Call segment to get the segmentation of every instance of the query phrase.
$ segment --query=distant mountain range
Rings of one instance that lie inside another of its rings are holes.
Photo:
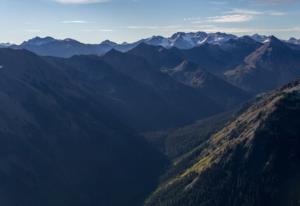
[[[4,44],[0,44],[0,47],[8,47],[20,49],[26,49],[35,53],[39,55],[46,56],[66,57],[70,57],[74,55],[102,55],[113,49],[123,52],[126,52],[132,49],[138,45],[144,43],[155,46],[161,46],[167,48],[190,49],[202,45],[207,44],[222,45],[228,42],[228,41],[241,38],[231,34],[221,33],[222,32],[212,33],[201,32],[189,33],[179,32],[167,38],[160,36],[154,36],[150,38],[142,39],[136,42],[130,43],[126,43],[118,44],[114,42],[107,40],[101,43],[97,44],[85,44],[77,41],[73,39],[68,39],[60,40],[49,37],[42,38],[40,37],[36,37],[27,41],[26,41],[19,45]],[[255,34],[249,37],[256,41],[260,43],[264,43],[270,40],[270,36]],[[293,44],[300,45],[300,40],[293,38],[291,38],[285,42]]]

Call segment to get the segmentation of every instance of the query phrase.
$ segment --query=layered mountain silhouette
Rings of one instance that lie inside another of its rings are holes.
[[[225,75],[229,81],[238,86],[246,90],[257,93],[265,91],[274,89],[287,83],[295,79],[300,76],[300,52],[289,47],[283,42],[279,40],[273,36],[270,41],[266,43],[245,58],[244,63],[238,66],[234,69],[225,73]]]
[[[178,32],[169,37],[155,36],[139,40],[135,42],[129,43],[125,42],[120,44],[107,40],[100,43],[92,44],[85,44],[70,38],[61,40],[50,37],[36,37],[24,42],[20,45],[16,45],[8,43],[0,43],[0,47],[5,48],[26,49],[35,53],[43,56],[68,57],[75,55],[102,55],[113,49],[123,52],[127,52],[132,49],[141,44],[146,44],[154,46],[160,46],[165,48],[190,49],[206,44],[223,46],[233,41],[247,38],[251,39],[257,43],[265,43],[269,41],[271,37],[257,34],[250,36],[238,37],[234,35],[218,32],[214,33],[198,32],[192,32],[186,33],[182,32]],[[285,41],[293,46],[299,45],[299,40],[293,37]]]
[[[196,88],[203,93],[216,102],[228,108],[235,106],[249,99],[251,96],[250,94],[234,86],[220,78],[208,72],[200,67],[196,64],[188,61],[184,61],[176,67],[172,69],[166,69],[164,72],[168,73],[172,77],[178,81],[189,86]]]
[[[247,205],[251,206],[270,205],[297,205],[299,201],[299,159],[300,155],[299,150],[300,142],[299,138],[300,92],[300,80],[289,84],[280,89],[263,96],[221,130],[213,135],[207,142],[201,144],[190,153],[175,163],[173,172],[157,190],[147,201],[145,205],[217,205]]]
[[[1,142],[0,181],[0,200],[2,205],[13,206],[22,205],[27,206],[50,205],[73,205],[140,205],[146,195],[155,185],[155,181],[164,166],[164,157],[126,126],[106,107],[99,100],[92,91],[75,81],[75,74],[82,75],[78,70],[71,71],[47,61],[25,50],[0,49],[0,62],[1,66],[0,85],[1,112],[0,123]],[[73,77],[67,72],[74,72]],[[87,74],[81,78],[89,78]],[[103,65],[103,70],[108,69]]]
[[[102,58],[95,56],[76,56],[69,59],[50,58],[46,59],[51,63],[53,63],[58,67],[64,68],[65,72],[69,74],[70,78],[82,87],[89,91],[93,97],[97,99],[114,113],[118,118],[127,123],[130,127],[140,131],[152,130],[180,126],[194,121],[200,118],[206,117],[224,110],[224,108],[203,94],[198,92],[193,88],[184,85],[179,83],[168,76],[159,72],[154,69],[144,60],[138,57],[123,53],[113,50]]]
[[[128,76],[141,84],[143,84],[150,88],[160,97],[167,109],[164,112],[159,114],[160,118],[155,121],[161,121],[161,118],[168,118],[167,122],[169,127],[176,125],[194,121],[198,118],[203,118],[224,110],[226,108],[212,100],[203,93],[198,91],[194,88],[188,86],[176,81],[168,75],[161,72],[154,67],[144,59],[137,56],[126,53],[123,53],[113,50],[101,58],[101,59],[110,65],[116,70],[121,73]]]
[[[300,81],[295,81],[300,75],[300,48],[297,39],[280,40],[272,36],[257,35],[240,37],[223,33],[207,33],[203,32],[189,33],[178,32],[170,37],[155,36],[134,42],[118,44],[108,40],[98,44],[84,44],[72,39],[57,40],[51,37],[37,37],[18,45],[0,44],[0,148],[0,204],[6,206],[141,206],[195,206],[225,206],[299,205],[299,149]]]
[[[222,45],[207,44],[207,43],[191,49],[181,50],[177,48],[171,48],[167,49],[161,46],[154,46],[144,43],[140,44],[128,52],[128,53],[136,55],[146,59],[149,63],[153,64],[155,68],[161,69],[166,68],[172,68],[178,65],[183,61],[186,60],[197,64],[211,73],[215,74],[222,77],[224,72],[242,63],[245,57],[246,57],[262,45],[248,37],[242,37],[237,39],[232,39]]]

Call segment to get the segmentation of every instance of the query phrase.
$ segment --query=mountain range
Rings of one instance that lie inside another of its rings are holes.
[[[26,49],[35,53],[39,55],[46,56],[69,57],[76,55],[102,55],[113,49],[123,52],[126,52],[132,49],[138,45],[144,43],[155,46],[160,46],[167,48],[190,49],[205,44],[222,45],[230,40],[239,39],[240,37],[230,34],[223,33],[219,32],[214,33],[198,32],[191,32],[189,33],[179,32],[174,34],[170,37],[155,36],[148,38],[139,40],[135,42],[131,43],[126,43],[118,44],[114,42],[107,40],[102,42],[98,44],[85,44],[70,38],[62,40],[55,39],[51,37],[43,37],[45,38],[38,37],[25,41],[19,45],[15,45],[7,43],[0,44],[0,47],[8,47],[18,49]],[[248,37],[260,43],[264,43],[270,40],[270,36],[255,34]],[[292,44],[299,45],[300,41],[294,38],[291,38],[285,42],[287,42]]]
[[[295,38],[285,42],[273,36],[258,35],[238,37],[230,34],[197,32],[193,33],[177,33],[168,38],[156,36],[133,43],[118,44],[108,41],[97,44],[84,44],[72,39],[58,40],[50,37],[42,38],[37,37],[19,45],[1,44],[0,53],[0,148],[0,204],[7,206],[97,206],[101,205],[110,206],[238,206],[242,205],[253,206],[273,205],[278,206],[293,206],[299,204],[299,169],[300,65],[300,48]]]

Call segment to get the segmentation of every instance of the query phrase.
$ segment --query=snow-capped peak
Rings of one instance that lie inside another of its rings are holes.
[[[162,46],[166,48],[169,48],[170,44],[170,42],[168,38],[165,38],[161,36],[154,36],[150,38],[144,40],[144,42],[150,45],[158,46]]]
[[[165,48],[170,48],[175,47],[181,49],[190,49],[207,43],[212,44],[223,44],[223,43],[232,39],[238,38],[237,36],[230,34],[222,33],[218,32],[218,33],[195,32],[190,32],[188,33],[182,32],[178,32],[169,37],[158,36],[154,36],[131,43],[126,43],[126,42],[115,46],[116,50],[127,51],[133,48],[141,43],[145,43],[149,45],[157,46],[161,46]]]

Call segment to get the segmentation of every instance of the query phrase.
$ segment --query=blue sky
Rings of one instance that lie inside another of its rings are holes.
[[[73,38],[86,43],[98,43],[104,40],[109,39],[118,42],[126,41],[131,42],[136,40],[154,35],[159,35],[168,36],[178,31],[205,31],[210,32],[221,31],[240,35],[257,33],[266,34],[273,34],[281,38],[287,38],[293,36],[300,39],[300,0],[196,0],[0,0],[0,24],[1,28],[0,37],[0,42],[8,42],[19,43],[35,36],[52,36],[60,39],[69,38]]]

